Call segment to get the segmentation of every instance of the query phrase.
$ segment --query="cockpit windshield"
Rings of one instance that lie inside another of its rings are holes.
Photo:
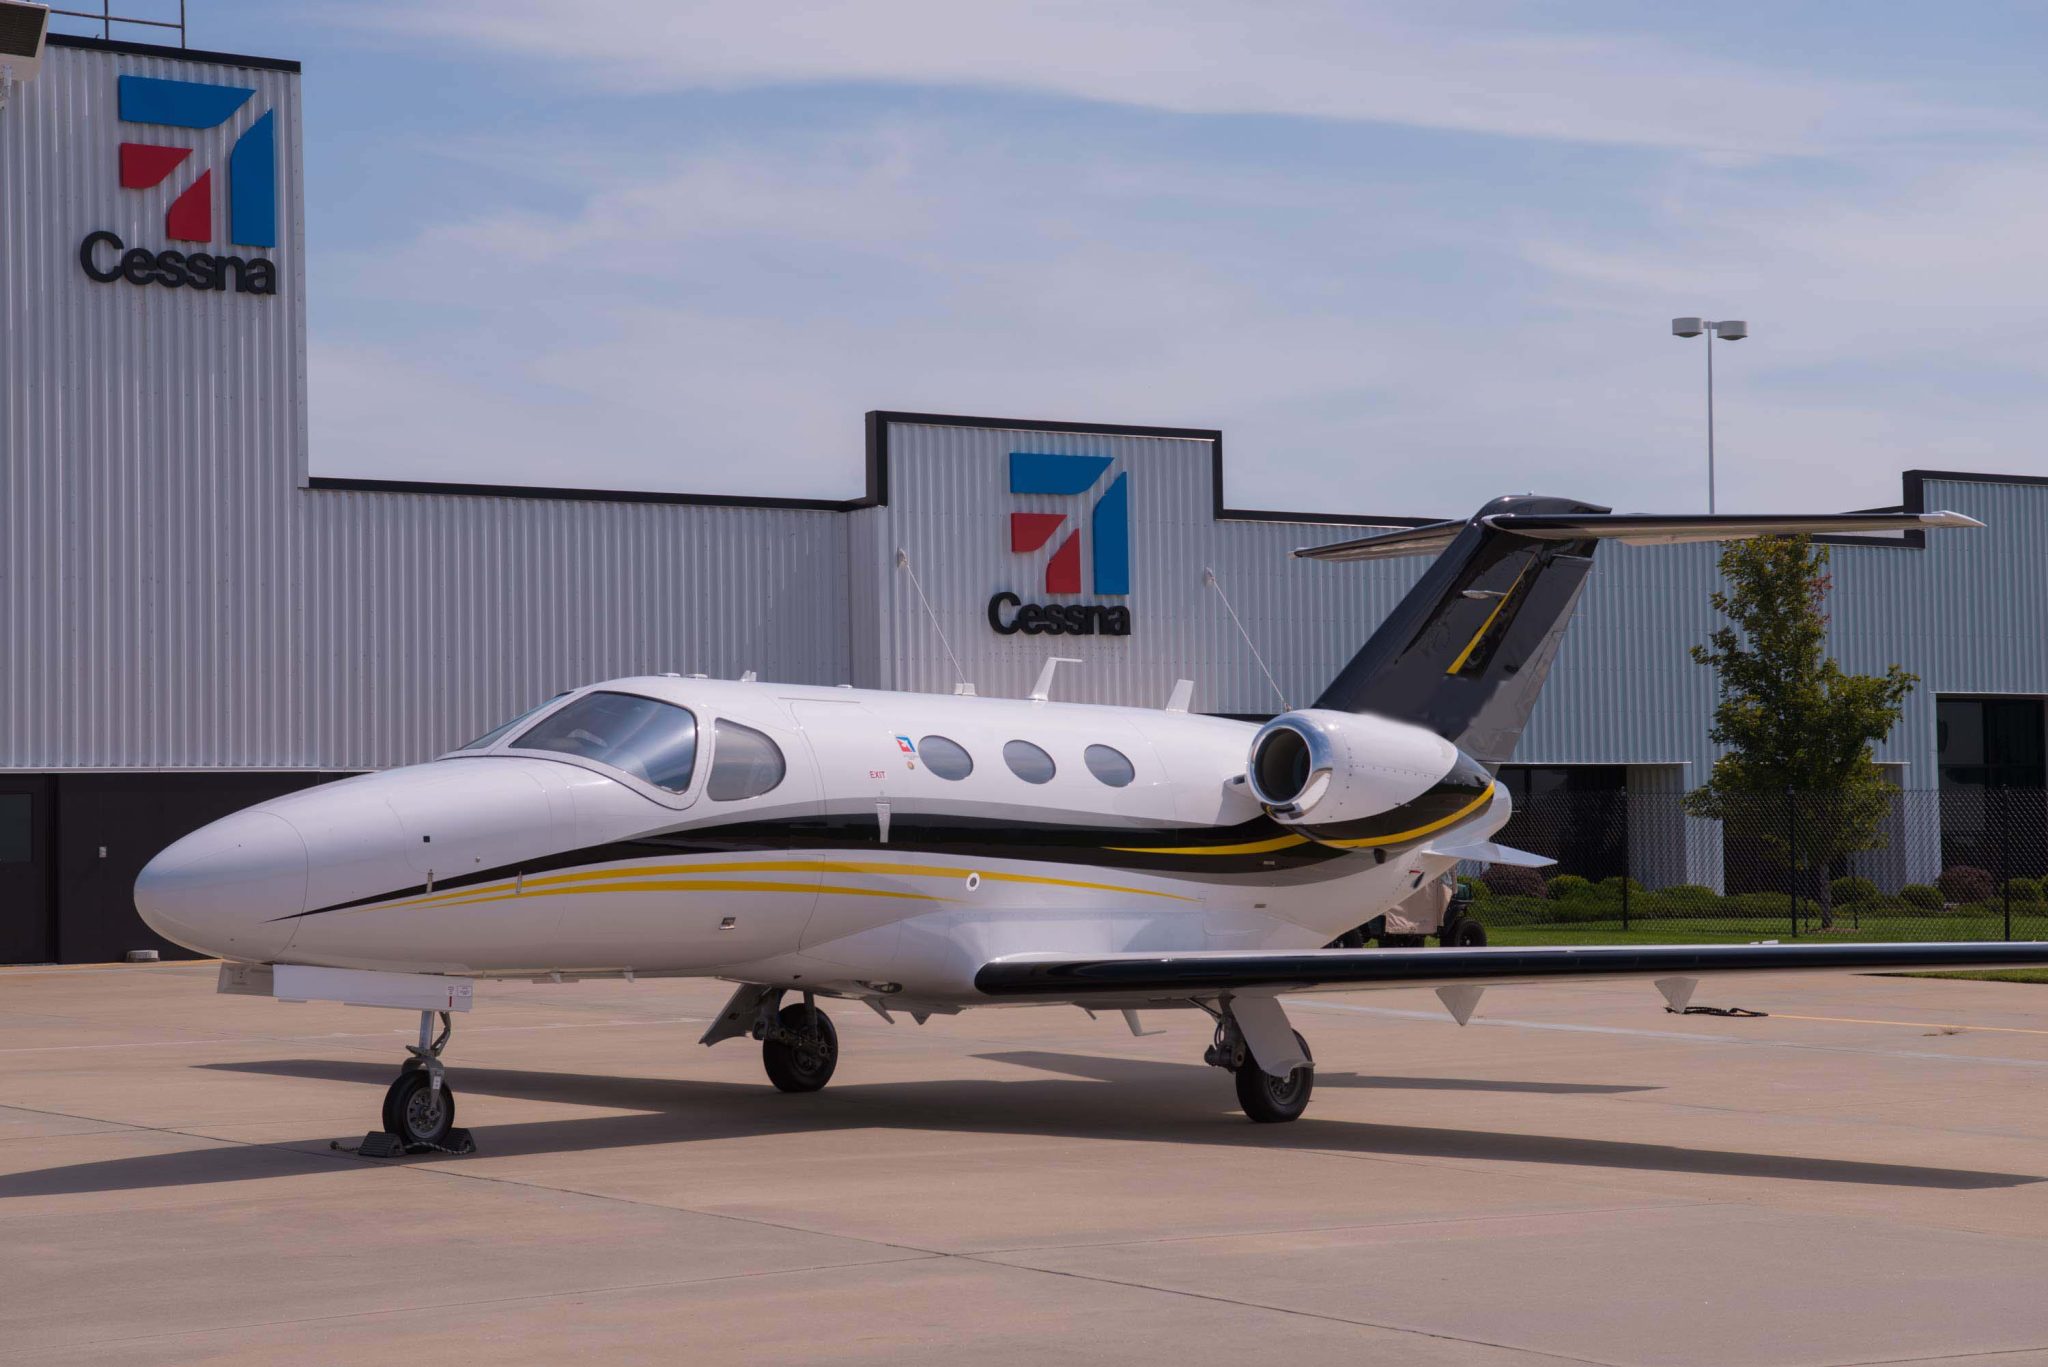
[[[521,712],[513,718],[457,748],[457,753],[462,752],[489,749],[518,727],[565,696],[567,691],[554,696]]]
[[[514,748],[558,752],[606,764],[676,794],[688,789],[693,772],[697,743],[697,721],[689,710],[642,696],[595,691],[563,707],[518,737]]]

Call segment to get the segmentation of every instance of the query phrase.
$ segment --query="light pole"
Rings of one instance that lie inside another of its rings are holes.
[[[1711,321],[1696,317],[1672,318],[1671,327],[1673,335],[1687,339],[1707,333],[1707,433],[1709,513],[1715,512],[1715,476],[1713,386],[1713,340],[1718,336],[1722,341],[1733,342],[1748,337],[1747,323],[1740,320]]]

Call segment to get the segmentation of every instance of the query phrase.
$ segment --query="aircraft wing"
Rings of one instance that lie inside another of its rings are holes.
[[[2048,942],[1958,942],[1950,943],[1766,944],[1739,945],[1450,948],[1117,954],[1079,958],[1044,955],[1010,955],[991,960],[976,972],[976,989],[992,997],[1068,999],[1107,997],[1178,999],[1245,990],[1325,991],[1466,984],[1481,985],[1618,977],[1805,970],[1981,969],[2048,965]]]

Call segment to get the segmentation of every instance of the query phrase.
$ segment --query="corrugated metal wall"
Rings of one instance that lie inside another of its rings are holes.
[[[871,572],[880,609],[879,653],[857,681],[890,688],[951,690],[953,673],[907,574],[894,567],[895,550],[908,551],[942,629],[980,693],[1016,696],[1028,691],[1048,656],[1070,656],[1084,662],[1062,670],[1053,696],[1074,701],[1164,703],[1177,677],[1196,680],[1195,708],[1212,712],[1279,711],[1275,695],[1204,572],[1211,569],[1289,700],[1300,706],[1316,694],[1420,569],[1407,563],[1347,573],[1288,556],[1297,545],[1364,533],[1360,528],[1246,521],[1214,521],[1211,442],[1192,439],[902,423],[889,433],[890,505],[858,516],[872,521],[882,554],[853,573]],[[998,590],[1011,590],[1026,602],[1058,601],[1044,591],[1045,565],[1070,527],[1082,528],[1084,586],[1092,573],[1087,528],[1095,499],[1118,474],[1128,474],[1131,503],[1131,591],[1126,599],[1083,594],[1082,601],[1126,602],[1135,620],[1130,637],[998,634],[986,622],[987,601]],[[1113,457],[1113,463],[1088,492],[1075,497],[1010,494],[1007,458],[1013,451]],[[1065,512],[1070,520],[1044,549],[1024,555],[1011,552],[1009,516],[1012,511]]]
[[[316,491],[305,492],[306,686],[298,762],[345,767],[389,766],[445,750],[561,690],[608,677],[667,671],[733,677],[753,668],[763,679],[823,682],[844,674],[848,655],[845,598],[840,586],[847,558],[846,518],[827,512]]]
[[[109,765],[266,765],[298,749],[298,718],[291,708],[301,653],[293,590],[304,432],[298,82],[292,73],[51,46],[38,76],[0,112],[0,565],[0,650],[7,660],[0,704],[0,764],[21,768]],[[219,251],[225,247],[225,165],[232,142],[267,109],[277,117],[282,239],[270,256],[282,272],[275,296],[93,282],[80,268],[76,253],[90,231],[111,229],[130,246],[170,247],[163,224],[170,199],[211,166]],[[120,123],[114,77],[121,73],[254,87],[257,93],[221,128],[196,131]],[[197,154],[154,190],[121,189],[117,158],[122,141],[189,144]]]

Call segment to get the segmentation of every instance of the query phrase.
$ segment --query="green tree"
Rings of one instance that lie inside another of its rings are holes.
[[[1756,841],[1776,858],[1823,908],[1823,926],[1833,925],[1827,880],[1831,864],[1848,853],[1883,846],[1880,822],[1897,792],[1874,761],[1872,745],[1890,733],[1917,678],[1894,663],[1882,676],[1848,674],[1825,651],[1825,598],[1832,586],[1827,549],[1800,535],[1729,543],[1718,564],[1728,588],[1712,595],[1713,606],[1728,619],[1691,657],[1717,672],[1720,694],[1710,738],[1725,749],[1705,785],[1686,796],[1686,809],[1695,816],[1720,820],[1730,834]]]

